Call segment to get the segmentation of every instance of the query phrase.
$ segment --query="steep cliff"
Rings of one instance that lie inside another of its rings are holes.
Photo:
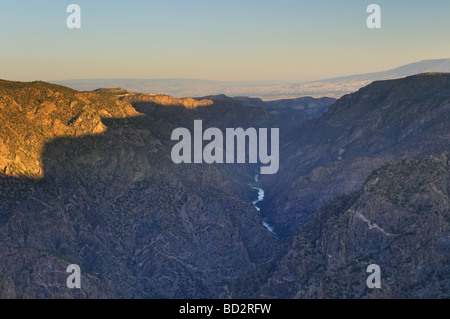
[[[296,298],[450,298],[450,165],[448,153],[416,161],[408,160],[392,162],[373,172],[367,179],[361,189],[351,194],[339,197],[328,203],[316,213],[313,222],[297,233],[287,241],[276,261],[262,266],[239,279],[233,286],[231,297]],[[365,271],[370,264],[379,264],[381,271],[381,289],[369,289],[365,283],[369,274]]]
[[[423,74],[398,80],[375,82],[352,94],[344,96],[335,103],[320,118],[303,123],[291,134],[290,139],[282,142],[280,154],[280,170],[276,176],[269,176],[261,181],[267,190],[263,210],[272,224],[277,226],[279,233],[288,236],[312,220],[314,212],[336,196],[350,193],[359,189],[368,175],[374,170],[382,166],[387,162],[404,158],[417,158],[449,151],[450,131],[450,74]]]
[[[138,112],[128,103],[119,101],[111,92],[78,92],[45,83],[24,83],[2,82],[1,97],[2,103],[2,163],[7,167],[0,177],[1,193],[0,216],[0,272],[11,278],[17,295],[36,297],[72,297],[77,298],[118,297],[208,298],[217,296],[223,285],[259,264],[272,258],[277,239],[262,224],[260,216],[250,202],[237,195],[223,167],[207,165],[176,165],[171,161],[170,152],[173,142],[169,138],[175,125],[162,118],[156,119]],[[66,289],[66,268],[71,262],[81,266],[83,277],[82,291]],[[241,179],[251,178],[251,171]],[[9,287],[4,292],[11,296]]]

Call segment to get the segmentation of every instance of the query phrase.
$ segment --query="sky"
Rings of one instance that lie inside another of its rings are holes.
[[[27,81],[37,80],[52,81],[72,79],[117,78],[188,78],[230,81],[304,81],[385,70],[426,59],[450,58],[450,0],[417,1],[413,0],[312,0],[308,1],[298,0],[129,0],[125,1],[113,0],[0,0],[0,79]],[[67,6],[73,3],[81,7],[81,29],[70,29],[66,27]],[[381,8],[381,29],[369,29],[366,24],[368,4],[377,3]]]

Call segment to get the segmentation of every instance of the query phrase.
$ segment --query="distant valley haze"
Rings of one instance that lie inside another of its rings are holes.
[[[216,81],[197,79],[74,79],[62,81],[50,81],[54,83],[70,87],[77,90],[90,91],[99,88],[123,88],[133,92],[166,94],[176,97],[197,97],[222,94],[229,96],[241,96],[256,97],[266,100],[271,100],[293,98],[305,96],[320,97],[326,96],[337,98],[357,90],[375,81],[400,78],[421,73],[438,72],[450,72],[450,59],[442,59],[424,60],[395,68],[390,70],[363,74],[359,74],[320,80],[305,82],[273,81]]]

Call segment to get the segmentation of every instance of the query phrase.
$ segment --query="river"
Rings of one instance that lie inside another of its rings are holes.
[[[254,184],[250,184],[251,188],[258,191],[258,198],[254,201],[252,202],[257,211],[259,212],[261,211],[260,207],[259,207],[256,205],[262,201],[263,201],[265,194],[264,189],[257,187],[257,185],[259,182],[259,169],[257,173],[254,177]],[[275,233],[273,227],[267,223],[268,222],[263,221],[263,224],[270,232]]]

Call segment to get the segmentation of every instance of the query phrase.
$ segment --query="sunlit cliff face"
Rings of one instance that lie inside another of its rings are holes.
[[[120,101],[113,97],[91,92],[79,92],[66,88],[41,82],[25,83],[0,81],[0,165],[1,173],[11,176],[20,177],[43,178],[43,173],[41,156],[44,144],[58,137],[77,137],[100,134],[105,132],[107,128],[102,122],[101,118],[121,118],[138,116],[139,114],[130,104]]]

